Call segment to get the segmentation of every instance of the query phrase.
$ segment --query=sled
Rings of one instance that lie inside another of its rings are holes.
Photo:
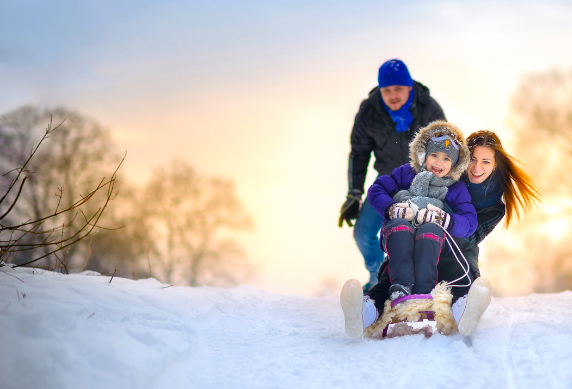
[[[403,324],[399,326],[394,326],[391,337],[408,335],[413,334],[423,333],[425,337],[430,337],[433,333],[433,328],[429,324],[418,328],[404,323],[409,323],[407,318],[401,320],[394,316],[389,324],[386,325],[381,333],[381,337],[377,337],[375,338],[383,339],[388,338],[388,332],[391,325]],[[393,309],[396,305],[408,300],[431,299],[433,298],[430,294],[415,294],[402,297],[390,303]],[[426,321],[435,321],[434,311],[426,310],[428,311],[419,311],[420,318],[416,321],[419,323]]]
[[[452,296],[450,289],[440,284],[430,294],[414,295],[405,296],[394,301],[386,301],[383,314],[378,320],[364,331],[364,337],[381,340],[394,337],[422,333],[426,337],[430,337],[435,333],[439,333],[447,335],[452,334],[457,332],[457,327],[453,317],[451,306]],[[434,327],[431,322],[434,322]]]

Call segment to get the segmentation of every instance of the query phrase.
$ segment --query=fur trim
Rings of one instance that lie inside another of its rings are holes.
[[[391,308],[391,300],[386,300],[383,315],[374,323],[364,330],[364,337],[381,339],[383,330],[389,323],[398,323],[406,320],[409,322],[416,322],[421,318],[420,311],[433,311],[437,329],[442,334],[449,335],[458,331],[452,312],[451,302],[453,297],[449,287],[447,287],[445,282],[441,282],[435,287],[431,293],[434,299],[411,300],[407,300]]]
[[[421,172],[422,166],[425,162],[427,141],[428,142],[430,138],[448,135],[456,141],[460,146],[458,162],[452,167],[448,175],[457,182],[468,167],[470,160],[470,153],[467,146],[465,138],[461,131],[456,127],[450,123],[438,120],[433,122],[421,129],[410,143],[410,164],[417,173]]]

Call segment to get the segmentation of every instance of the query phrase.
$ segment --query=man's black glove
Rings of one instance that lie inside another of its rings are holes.
[[[359,217],[360,204],[361,200],[362,192],[357,189],[351,189],[348,194],[344,203],[341,208],[338,226],[341,228],[343,225],[344,219],[350,227],[353,227],[351,220],[354,220]]]

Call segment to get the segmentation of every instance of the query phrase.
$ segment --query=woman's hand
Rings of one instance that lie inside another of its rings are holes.
[[[430,204],[425,208],[421,209],[417,214],[417,218],[416,219],[417,225],[421,225],[425,223],[429,222],[441,225],[446,230],[449,226],[451,221],[451,217],[448,213],[437,207],[431,204]]]

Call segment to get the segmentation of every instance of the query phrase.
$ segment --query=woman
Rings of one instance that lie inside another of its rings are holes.
[[[515,214],[519,219],[521,210],[526,216],[535,200],[541,201],[539,193],[529,176],[515,164],[516,160],[505,152],[497,135],[493,131],[483,130],[471,134],[467,139],[467,145],[471,154],[471,160],[466,173],[461,179],[466,185],[477,213],[478,226],[474,234],[467,238],[455,240],[469,264],[469,270],[466,276],[466,265],[463,260],[459,263],[452,252],[440,257],[438,267],[439,281],[455,282],[452,288],[453,300],[453,312],[460,331],[464,336],[470,336],[475,331],[479,321],[490,301],[490,287],[487,281],[479,277],[478,258],[478,245],[496,226],[505,215],[505,229],[509,226]],[[365,328],[372,324],[383,311],[390,284],[387,261],[382,264],[378,284],[362,297],[363,303],[357,304],[357,299],[353,299],[353,304],[344,304],[344,297],[348,296],[355,287],[355,280],[349,280],[344,287],[341,298],[346,320],[347,335],[359,336],[359,326]]]
[[[463,178],[471,195],[471,201],[477,210],[478,224],[477,231],[469,238],[456,241],[469,263],[470,269],[469,275],[474,279],[478,278],[480,274],[478,266],[478,245],[496,226],[505,214],[506,209],[505,229],[509,226],[514,215],[520,218],[519,204],[526,215],[535,200],[540,200],[539,193],[529,176],[516,165],[514,159],[505,152],[499,139],[493,131],[479,131],[470,135],[467,139],[468,146],[471,153],[471,161],[467,171]],[[443,280],[451,281],[465,273],[459,266],[452,253],[440,258],[439,270]],[[468,287],[458,287],[452,289],[454,301],[468,293]]]

